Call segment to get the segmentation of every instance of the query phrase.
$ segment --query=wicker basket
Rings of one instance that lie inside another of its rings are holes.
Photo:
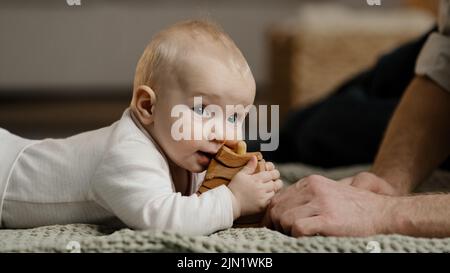
[[[415,10],[388,10],[372,9],[357,10],[334,5],[316,5],[302,8],[298,15],[270,28],[269,32],[270,54],[270,79],[269,98],[272,103],[280,105],[280,118],[292,107],[304,107],[322,98],[328,94],[344,81],[366,68],[372,65],[381,54],[412,38],[420,35],[433,26],[434,19],[431,15]]]

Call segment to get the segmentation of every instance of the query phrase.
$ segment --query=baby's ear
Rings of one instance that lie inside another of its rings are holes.
[[[132,103],[131,107],[138,118],[143,125],[148,125],[152,123],[154,116],[153,117],[154,106],[156,102],[156,96],[154,91],[149,86],[145,85],[141,85],[134,91],[133,96]]]

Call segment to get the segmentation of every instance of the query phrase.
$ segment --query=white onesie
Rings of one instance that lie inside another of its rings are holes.
[[[199,196],[195,194],[204,178],[204,173],[191,175],[192,182],[189,196],[183,196],[175,191],[167,160],[149,134],[132,119],[128,108],[120,120],[108,127],[83,133],[64,139],[27,140],[0,128],[0,227],[5,228],[26,228],[57,224],[80,223],[123,225],[136,229],[153,229],[174,231],[192,235],[206,235],[222,229],[231,227],[233,222],[232,193],[226,186],[217,187]]]

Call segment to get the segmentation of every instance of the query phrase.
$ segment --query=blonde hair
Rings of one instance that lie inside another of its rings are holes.
[[[145,49],[137,64],[134,80],[134,91],[141,85],[147,85],[152,88],[156,88],[162,72],[169,72],[180,53],[185,53],[199,46],[209,46],[211,41],[216,43],[214,44],[221,46],[233,55],[228,60],[232,65],[242,73],[251,72],[241,52],[229,36],[223,30],[219,25],[209,20],[190,20],[177,23],[161,31],[155,35]],[[196,42],[201,43],[187,43],[186,39]]]

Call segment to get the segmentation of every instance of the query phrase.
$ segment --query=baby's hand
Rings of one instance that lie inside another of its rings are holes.
[[[280,175],[279,171],[275,169],[272,163],[266,163],[266,171],[262,171],[258,173],[254,174],[257,166],[257,162],[256,157],[253,157],[233,178],[228,185],[234,196],[233,205],[233,210],[235,219],[241,216],[249,215],[263,212],[276,192],[277,192],[282,188],[283,184],[281,180],[279,179]]]

